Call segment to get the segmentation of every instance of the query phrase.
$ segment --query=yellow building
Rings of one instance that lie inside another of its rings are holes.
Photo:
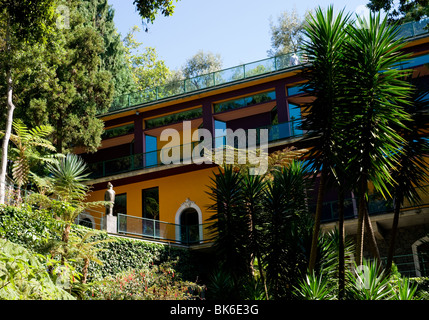
[[[209,240],[207,229],[212,212],[207,207],[212,204],[207,194],[211,180],[218,169],[217,164],[195,163],[189,154],[200,142],[200,137],[194,137],[203,127],[211,136],[212,147],[221,146],[225,143],[221,129],[244,129],[247,133],[250,129],[263,128],[268,129],[269,153],[292,145],[298,148],[311,147],[303,144],[302,139],[306,134],[298,128],[301,115],[301,105],[308,102],[301,92],[303,81],[301,74],[307,62],[304,56],[298,54],[298,60],[288,54],[239,66],[145,91],[130,94],[116,98],[108,112],[99,116],[106,124],[101,148],[94,154],[82,154],[92,171],[91,182],[92,190],[88,201],[103,200],[108,181],[112,183],[116,193],[114,214],[117,218],[117,233],[152,240],[157,240],[186,245],[201,245]],[[413,23],[403,29],[408,32],[410,26],[414,27],[409,35],[405,49],[413,54],[405,68],[413,68],[429,84],[429,70],[425,64],[429,63],[429,35],[426,30],[416,28]],[[429,211],[413,208],[400,222],[405,226],[429,224]],[[382,214],[378,213],[374,220],[377,236],[383,237],[384,230],[391,226],[392,214],[387,208]],[[81,215],[80,220],[100,227],[105,208],[101,207]],[[334,198],[330,199],[328,193],[324,218],[324,227],[329,229],[335,226],[335,210],[330,207]],[[351,228],[356,222],[353,201],[349,203],[346,227],[351,234],[355,228]],[[178,134],[165,140],[166,129]],[[353,194],[348,194],[349,199],[353,200]]]

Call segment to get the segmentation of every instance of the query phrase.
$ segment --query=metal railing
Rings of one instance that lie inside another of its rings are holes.
[[[416,254],[407,254],[397,255],[393,256],[393,262],[397,268],[398,272],[404,277],[410,278],[415,277],[429,277],[429,252],[420,252]],[[383,257],[381,258],[383,265],[386,265],[387,257]],[[369,260],[373,260],[372,258]]]
[[[181,225],[157,220],[122,214],[118,214],[118,225],[117,229],[119,234],[122,234],[136,236],[153,240],[170,242],[178,244],[191,245],[207,243],[212,241],[212,236],[209,227],[212,223],[207,223],[195,225]]]
[[[189,160],[189,152],[184,152],[185,148],[192,150],[201,142],[196,141],[189,144],[185,144],[169,148],[161,149],[156,150],[113,159],[106,160],[99,162],[88,164],[88,168],[91,173],[89,178],[94,179],[119,174],[143,169],[157,167],[169,162],[176,163],[182,163],[186,160]]]
[[[171,97],[234,82],[240,80],[251,78],[256,76],[263,75],[301,65],[307,62],[306,56],[301,52],[293,52],[282,55],[260,60],[221,70],[196,77],[173,82],[145,90],[127,94],[116,97],[113,102],[107,113],[116,111],[130,107],[152,102]],[[414,22],[410,22],[399,26],[400,30],[397,38],[412,38],[429,32],[425,27],[429,22],[429,18]]]
[[[370,194],[368,204],[368,213],[373,216],[393,212],[394,207],[392,199],[385,199],[380,196]],[[330,222],[338,220],[338,200],[325,202],[323,203],[322,212],[322,222]],[[404,204],[401,207],[401,211],[429,205],[429,186],[425,186],[418,188],[420,189],[419,193],[422,201],[417,205],[404,200]],[[357,198],[349,198],[344,200],[344,219],[352,219],[357,217],[358,203]],[[310,210],[314,210],[316,206],[314,205],[310,205]]]
[[[89,171],[91,172],[90,178],[95,179],[148,168],[158,167],[170,162],[178,164],[183,163],[187,159],[189,163],[196,156],[192,154],[192,150],[202,142],[196,141],[189,144],[185,144],[173,147],[142,153],[132,155],[88,164]],[[268,129],[268,142],[272,142],[303,135],[303,131],[299,128],[301,124],[301,118],[287,122],[257,128],[257,133],[256,142],[259,143],[259,129]],[[222,136],[214,138],[212,148],[216,148],[226,144],[226,137]],[[205,152],[201,149],[200,156],[203,157]]]
[[[405,23],[399,26],[399,32],[397,37],[400,38],[412,38],[429,32],[429,30],[426,28],[429,23],[429,18],[424,18],[426,19],[422,19],[419,21],[414,21],[406,23]]]
[[[5,204],[8,205],[12,206],[16,206],[22,203],[26,202],[26,201],[30,195],[34,193],[33,191],[21,188],[18,188],[15,184],[11,183],[5,183],[5,187],[4,191],[5,197]]]
[[[196,91],[234,82],[273,72],[282,70],[300,65],[306,62],[306,58],[299,52],[294,52],[241,65],[191,78],[173,82],[145,90],[127,94],[116,97],[108,111],[111,112],[138,105],[156,101],[167,98]]]

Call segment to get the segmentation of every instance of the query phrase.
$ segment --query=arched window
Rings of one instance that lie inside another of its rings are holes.
[[[93,224],[91,220],[87,218],[84,219],[79,221],[79,225],[84,226],[88,228],[92,228],[91,229],[93,228]]]

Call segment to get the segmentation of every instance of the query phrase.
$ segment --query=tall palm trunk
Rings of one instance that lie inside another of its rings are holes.
[[[367,185],[366,179],[362,178],[359,187],[359,195],[358,218],[357,234],[356,243],[356,263],[359,267],[363,262],[363,248],[364,234],[366,234],[370,237],[368,239],[373,255],[377,260],[377,264],[381,267],[381,259],[377,243],[375,237],[368,211],[367,202],[365,197]],[[365,233],[365,228],[367,230]]]
[[[366,180],[362,179],[359,185],[359,194],[358,217],[358,221],[356,237],[356,249],[355,254],[356,256],[355,261],[358,266],[362,265],[363,255],[363,250],[364,228],[364,212],[366,209],[366,202],[364,196],[366,188]]]
[[[319,184],[317,200],[314,222],[311,249],[309,263],[309,270],[311,274],[315,268],[317,257],[317,253],[318,247],[317,249],[318,240],[320,229],[321,219],[323,204],[323,200],[325,191],[325,187],[327,175],[327,170],[326,166],[323,166],[320,180]]]
[[[388,251],[387,261],[386,264],[385,271],[387,275],[390,274],[393,261],[393,259],[395,248],[395,244],[397,232],[399,221],[400,210],[401,198],[396,193],[394,201],[394,218],[393,218],[391,234],[390,245]]]
[[[370,219],[368,211],[367,206],[365,206],[364,216],[365,228],[367,229],[367,233],[369,237],[369,242],[372,253],[374,257],[377,261],[377,265],[381,268],[382,262],[381,257],[380,255],[378,246],[372,226],[371,219]]]
[[[344,190],[342,186],[339,186],[338,198],[339,198],[338,204],[339,224],[339,282],[339,298],[340,300],[344,299],[345,293],[345,239],[344,216]]]

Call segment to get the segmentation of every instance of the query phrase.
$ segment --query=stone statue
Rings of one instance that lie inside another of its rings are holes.
[[[107,215],[112,216],[113,214],[113,210],[115,199],[115,192],[113,189],[113,185],[109,182],[107,185],[108,188],[105,193],[104,200],[108,202],[110,202],[109,203],[105,205],[106,211],[106,217]]]
[[[293,53],[293,54],[290,58],[290,64],[291,66],[295,66],[299,64],[299,57],[295,54],[297,53]]]

